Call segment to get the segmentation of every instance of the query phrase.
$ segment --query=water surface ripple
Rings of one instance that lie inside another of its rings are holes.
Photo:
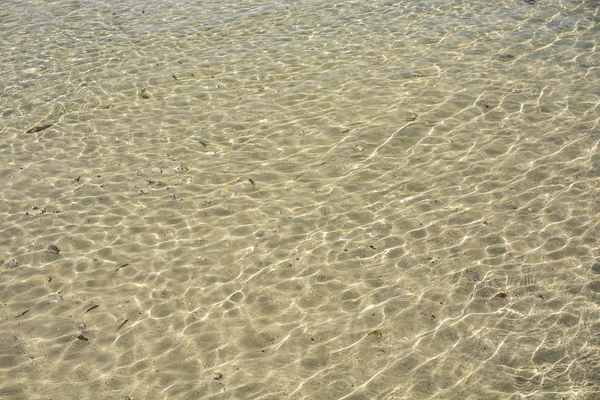
[[[4,1],[0,17],[0,399],[599,399],[600,391],[600,3],[591,0],[267,1]]]

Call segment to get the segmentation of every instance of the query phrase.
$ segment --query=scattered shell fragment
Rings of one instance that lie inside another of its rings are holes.
[[[368,338],[379,342],[383,335],[380,331],[376,330],[371,332],[367,335]]]
[[[508,296],[507,293],[501,292],[497,293],[492,297],[506,298]]]
[[[365,148],[359,145],[354,145],[353,147],[353,151],[356,153],[362,152],[364,149]]]
[[[217,372],[215,373],[213,373],[213,379],[218,381],[218,380],[222,378],[222,374]]]
[[[189,171],[189,168],[185,166],[182,164],[181,164],[177,167],[177,171],[181,173],[185,173]]]
[[[61,253],[60,252],[60,249],[56,246],[55,245],[51,245],[47,248],[46,253],[57,254]]]
[[[34,205],[29,211],[25,212],[25,215],[32,215],[32,216],[44,214],[46,212],[46,208],[41,208],[37,206]]]
[[[150,93],[145,89],[147,88],[143,88],[140,94],[143,99],[148,99],[152,97]]]

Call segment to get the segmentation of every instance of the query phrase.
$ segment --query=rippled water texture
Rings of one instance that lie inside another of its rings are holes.
[[[8,1],[0,9],[0,398],[12,399],[600,399],[600,4],[596,0],[291,1]]]

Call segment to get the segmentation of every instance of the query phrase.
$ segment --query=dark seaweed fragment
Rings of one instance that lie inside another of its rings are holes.
[[[54,125],[52,124],[46,124],[42,125],[36,126],[26,131],[25,133],[35,133],[40,132],[49,128]]]

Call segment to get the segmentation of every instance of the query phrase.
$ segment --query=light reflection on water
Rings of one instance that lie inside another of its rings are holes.
[[[599,178],[598,4],[591,1],[529,1],[501,2],[196,2],[8,3],[0,13],[2,45],[0,49],[0,177],[2,181],[0,245],[0,396],[8,398],[239,398],[426,399],[431,398],[592,399],[600,396],[597,334],[600,311]]]

